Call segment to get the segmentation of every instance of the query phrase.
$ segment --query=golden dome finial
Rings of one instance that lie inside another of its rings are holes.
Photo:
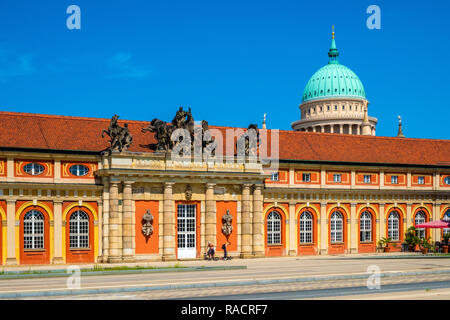
[[[332,25],[332,39],[335,39],[334,25]]]

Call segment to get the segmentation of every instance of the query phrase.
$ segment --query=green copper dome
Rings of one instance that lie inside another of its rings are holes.
[[[366,99],[364,87],[357,75],[351,70],[338,62],[339,53],[336,47],[334,37],[334,30],[333,35],[332,44],[328,54],[329,58],[328,64],[317,71],[310,79],[307,84],[303,93],[302,103],[314,100],[320,99],[345,97]]]

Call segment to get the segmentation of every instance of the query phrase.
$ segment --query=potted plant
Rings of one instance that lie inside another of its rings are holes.
[[[391,238],[381,238],[378,242],[378,246],[381,248],[383,248],[384,252],[390,252],[390,250],[389,243],[391,242]]]
[[[432,248],[431,240],[430,236],[429,238],[425,238],[421,239],[420,243],[421,247],[422,254],[427,254],[430,249]]]
[[[444,239],[442,249],[443,249],[443,253],[448,253],[448,248],[449,248],[448,244],[450,237],[450,233],[445,233],[443,239]]]
[[[416,235],[416,229],[414,226],[410,226],[412,227],[409,227],[405,235],[405,241],[408,245],[409,251],[414,252],[419,251],[420,238]]]

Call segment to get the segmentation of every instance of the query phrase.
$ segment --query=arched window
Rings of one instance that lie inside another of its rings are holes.
[[[281,216],[278,212],[274,211],[270,212],[267,218],[267,244],[271,245],[274,244],[281,244]]]
[[[310,212],[306,211],[301,214],[300,219],[300,243],[312,243],[313,241],[313,216]]]
[[[331,243],[338,243],[343,242],[343,216],[339,211],[335,211],[331,216],[330,223],[330,230],[331,234],[330,235]]]
[[[394,211],[390,213],[388,219],[388,237],[392,239],[394,241],[398,241],[399,239],[399,225],[400,217],[398,213],[399,212]]]
[[[450,221],[450,209],[448,209],[444,215],[443,220],[446,221]],[[444,228],[443,231],[444,234],[449,233],[450,233],[450,228]]]
[[[24,249],[44,249],[44,217],[42,213],[36,210],[31,210],[26,213],[24,217],[23,225]]]
[[[70,248],[74,249],[81,248],[89,248],[89,218],[88,214],[83,211],[78,210],[72,213],[69,220],[70,228]]]
[[[426,222],[426,217],[425,212],[421,211],[418,211],[415,216],[415,225],[421,224]],[[425,228],[416,228],[416,235],[420,238],[424,238],[425,236]]]
[[[360,221],[360,240],[361,242],[365,242],[372,241],[372,216],[370,212],[366,211],[361,214]]]

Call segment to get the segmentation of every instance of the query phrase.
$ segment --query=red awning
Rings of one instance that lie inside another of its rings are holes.
[[[432,221],[420,224],[418,224],[414,227],[419,228],[450,228],[450,222],[448,221],[438,220],[440,221]]]

